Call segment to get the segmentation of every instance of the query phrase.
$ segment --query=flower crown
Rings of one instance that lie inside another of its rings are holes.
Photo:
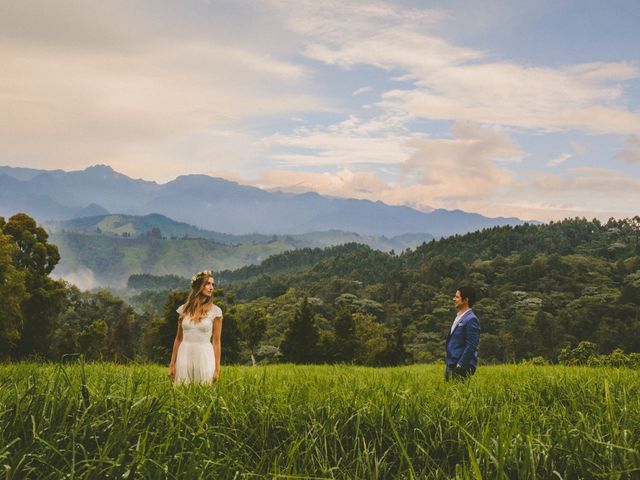
[[[194,288],[197,286],[198,281],[205,277],[212,276],[212,272],[209,270],[205,270],[197,273],[191,278],[191,287]]]

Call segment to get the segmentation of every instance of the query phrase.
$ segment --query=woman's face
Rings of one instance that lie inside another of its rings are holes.
[[[211,296],[214,290],[215,284],[213,277],[208,277],[201,290],[202,294],[209,297]]]

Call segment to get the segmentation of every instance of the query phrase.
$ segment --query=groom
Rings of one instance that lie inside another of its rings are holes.
[[[475,292],[472,287],[462,286],[455,292],[454,303],[458,313],[449,331],[446,342],[446,357],[445,380],[463,378],[472,375],[477,367],[477,352],[480,336],[480,322],[471,309],[475,301]]]

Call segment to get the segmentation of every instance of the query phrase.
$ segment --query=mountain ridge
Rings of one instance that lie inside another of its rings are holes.
[[[142,216],[155,213],[204,229],[231,234],[300,234],[314,231],[333,230],[351,231],[359,234],[391,237],[404,234],[427,233],[437,237],[459,234],[500,225],[518,225],[525,222],[515,217],[486,217],[476,213],[438,209],[426,213],[407,206],[392,206],[379,201],[324,196],[314,192],[298,194],[268,191],[220,178],[200,174],[182,175],[164,184],[141,179],[133,179],[105,165],[95,165],[86,169],[68,172],[57,170],[16,169],[12,167],[0,167],[0,215],[8,216],[19,211],[25,211],[40,221],[55,220],[67,220],[81,216],[88,206],[92,214],[113,213]]]

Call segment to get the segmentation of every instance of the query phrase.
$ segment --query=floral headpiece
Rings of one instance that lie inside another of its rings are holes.
[[[198,285],[198,283],[202,278],[212,276],[212,272],[209,270],[205,270],[197,273],[191,278],[191,287],[194,288]]]

